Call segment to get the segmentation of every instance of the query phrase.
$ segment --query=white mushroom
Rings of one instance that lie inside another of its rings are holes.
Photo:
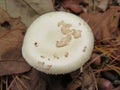
[[[31,25],[28,29],[24,38],[22,49],[22,54],[26,61],[33,67],[40,71],[44,72],[48,74],[63,74],[71,72],[81,67],[87,62],[91,55],[93,49],[94,43],[94,39],[92,31],[88,25],[84,20],[77,16],[70,13],[64,12],[51,12],[41,16],[31,24]],[[58,47],[56,45],[60,40],[64,41],[65,45]],[[69,28],[70,32],[65,33],[65,34],[61,32],[61,28],[63,28],[64,27],[68,30]],[[66,38],[69,34],[70,40]],[[73,35],[73,30],[77,30],[76,31]],[[63,26],[62,24],[61,22],[63,22]],[[65,26],[67,25],[68,27]],[[76,33],[79,32],[78,34]],[[66,40],[61,40],[64,39]]]

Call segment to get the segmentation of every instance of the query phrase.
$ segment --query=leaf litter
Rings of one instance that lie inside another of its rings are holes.
[[[0,10],[0,49],[1,47],[0,56],[0,90],[54,90],[120,90],[120,36],[120,11],[119,0],[108,0],[74,0],[51,0],[51,2],[54,6],[50,7],[55,9],[58,11],[64,11],[72,13],[82,17],[85,21],[89,24],[93,31],[95,39],[95,44],[93,52],[90,59],[83,67],[83,69],[81,73],[79,69],[71,73],[64,75],[48,75],[38,71],[33,68],[32,68],[26,63],[21,54],[21,47],[26,28],[24,24],[22,23],[20,18],[13,18],[5,11],[1,9]],[[36,6],[34,5],[30,4],[31,8]],[[35,9],[41,13],[38,9],[34,8]],[[102,2],[107,1],[106,4]]]
[[[7,75],[15,73],[22,73],[30,70],[31,67],[25,62],[21,54],[21,46],[23,38],[23,37],[22,33],[25,32],[26,27],[25,26],[22,22],[20,22],[19,18],[11,18],[4,10],[0,9],[0,17],[1,15],[0,22],[0,44],[1,42],[0,46],[1,50],[0,51],[0,75]]]

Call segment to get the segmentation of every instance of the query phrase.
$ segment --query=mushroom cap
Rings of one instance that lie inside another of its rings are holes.
[[[50,12],[40,16],[39,18],[34,21],[28,29],[25,35],[22,48],[22,54],[24,58],[30,65],[38,70],[48,74],[63,74],[68,73],[74,71],[82,66],[87,62],[91,55],[93,49],[94,43],[94,39],[92,31],[88,25],[84,20],[77,16],[73,14],[65,12],[60,11],[56,12]]]

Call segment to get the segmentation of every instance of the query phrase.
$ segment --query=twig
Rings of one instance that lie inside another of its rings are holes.
[[[115,71],[120,75],[120,68],[116,66],[112,65],[107,65],[108,67]]]
[[[10,90],[11,86],[13,85],[16,79],[16,77],[14,77],[14,78],[7,89],[5,90]]]
[[[18,83],[16,78],[15,83],[19,90],[21,90],[22,89],[23,90],[23,87],[21,86],[19,82]]]
[[[24,84],[22,80],[20,80],[20,79],[17,75],[16,77],[17,79],[26,90],[28,90],[28,89],[25,84]]]
[[[30,77],[26,76],[27,75],[23,75],[20,77],[27,79],[27,80],[31,80]]]
[[[95,85],[96,90],[98,90],[97,83],[95,76],[91,67],[90,68],[92,77],[93,77]]]
[[[111,69],[107,67],[103,67],[105,68],[95,70],[94,68],[93,72],[96,73],[94,74],[99,73],[103,71],[106,71],[111,70]]]
[[[7,89],[8,87],[8,76],[6,76],[6,83],[5,84]]]
[[[107,52],[102,54],[101,55],[94,58],[93,60],[86,64],[85,69],[89,67],[93,62],[99,58],[99,57],[104,55],[108,53]]]

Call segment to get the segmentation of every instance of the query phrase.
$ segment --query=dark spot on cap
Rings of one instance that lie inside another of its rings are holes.
[[[41,58],[45,58],[45,56],[41,56]]]
[[[85,52],[87,48],[86,45],[83,50],[83,52]]]
[[[50,58],[47,59],[50,60]]]
[[[33,44],[37,47],[38,47],[38,43],[36,42]]]

